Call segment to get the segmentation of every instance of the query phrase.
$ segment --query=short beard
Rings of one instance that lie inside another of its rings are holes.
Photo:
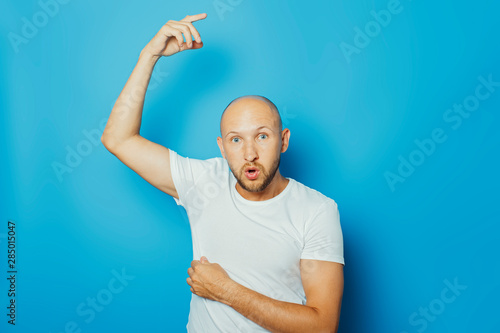
[[[271,172],[267,173],[265,169],[261,164],[257,163],[252,163],[259,168],[259,171],[264,178],[263,182],[260,186],[256,185],[248,186],[242,181],[246,179],[246,177],[244,174],[244,169],[249,165],[245,164],[242,168],[240,174],[242,174],[241,178],[237,173],[235,173],[232,167],[230,167],[231,171],[235,177],[239,185],[245,190],[249,192],[260,192],[266,189],[272,181],[279,167],[280,163],[280,159],[281,155],[280,154],[271,167]]]

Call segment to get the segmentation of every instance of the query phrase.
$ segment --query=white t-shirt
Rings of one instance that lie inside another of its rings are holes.
[[[291,178],[285,189],[275,197],[264,201],[253,201],[243,198],[235,188],[237,182],[225,159],[219,157],[202,160],[183,157],[170,149],[170,163],[172,176],[179,198],[174,201],[185,208],[190,222],[193,245],[193,260],[200,260],[200,256],[206,256],[210,262],[220,264],[234,281],[257,292],[277,300],[305,304],[306,300],[300,276],[300,259],[313,259],[331,261],[344,264],[343,247],[343,239],[337,205],[335,201]],[[228,305],[201,297],[193,293],[190,304],[190,310],[187,328],[188,333],[217,332],[270,332],[239,313]]]

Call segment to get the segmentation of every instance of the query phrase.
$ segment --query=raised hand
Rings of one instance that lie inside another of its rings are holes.
[[[179,21],[170,20],[165,24],[145,47],[142,52],[147,52],[153,56],[157,57],[166,56],[170,56],[181,51],[192,49],[198,49],[204,46],[199,33],[192,23],[193,22],[207,18],[206,12],[201,14],[193,15],[188,15],[183,19]],[[186,40],[184,43],[183,35]],[[195,40],[192,40],[193,36]]]

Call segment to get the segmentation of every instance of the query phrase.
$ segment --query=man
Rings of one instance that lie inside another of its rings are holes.
[[[188,273],[187,282],[192,293],[187,331],[192,333],[211,332],[337,332],[343,289],[343,241],[336,201],[292,179],[282,176],[279,171],[280,155],[288,149],[290,131],[282,128],[281,118],[275,105],[265,97],[252,95],[237,98],[228,105],[222,114],[220,127],[221,135],[217,140],[222,156],[205,160],[192,159],[181,156],[174,151],[143,138],[139,133],[145,94],[156,61],[162,56],[170,56],[181,51],[198,49],[203,46],[200,35],[191,23],[206,18],[206,14],[198,14],[176,21],[168,21],[141,52],[138,62],[114,106],[101,139],[107,149],[151,184],[173,197],[176,203],[185,208],[189,218],[193,242],[193,258]]]

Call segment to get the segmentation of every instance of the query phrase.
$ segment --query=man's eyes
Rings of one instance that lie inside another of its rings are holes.
[[[231,142],[239,142],[240,139],[237,137],[233,137],[231,140]],[[259,137],[260,138],[264,137],[265,140],[268,137],[267,134],[260,134]],[[235,141],[236,140],[238,141]]]

